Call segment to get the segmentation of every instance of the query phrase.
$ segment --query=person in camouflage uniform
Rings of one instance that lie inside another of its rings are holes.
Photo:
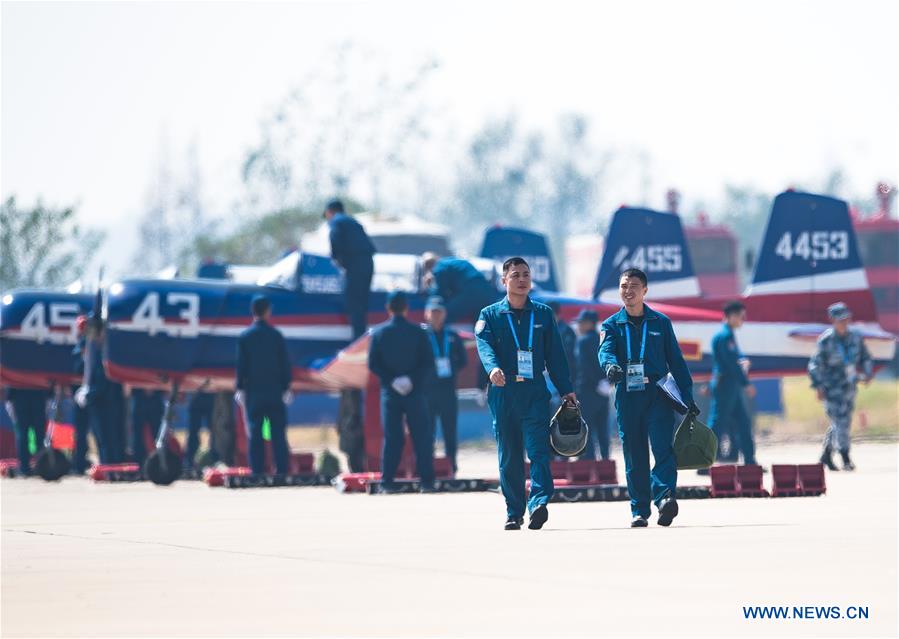
[[[868,383],[872,375],[872,361],[861,336],[849,327],[851,312],[844,303],[838,302],[828,307],[828,315],[832,323],[832,328],[826,330],[818,339],[816,349],[808,365],[808,372],[819,399],[823,401],[826,414],[830,420],[830,426],[825,436],[820,461],[831,470],[838,470],[831,457],[833,451],[838,450],[841,454],[844,470],[854,470],[855,466],[849,457],[851,420],[858,382]]]

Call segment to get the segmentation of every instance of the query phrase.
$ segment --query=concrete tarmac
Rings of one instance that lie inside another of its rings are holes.
[[[227,490],[184,481],[166,489],[148,484],[98,484],[77,477],[50,484],[37,479],[0,481],[2,636],[414,636],[419,637],[726,636],[897,636],[897,446],[871,443],[855,446],[856,473],[827,473],[828,495],[814,498],[682,500],[681,513],[670,528],[631,529],[627,502],[552,504],[548,525],[541,531],[503,532],[504,504],[496,493],[376,496],[339,494],[331,487]],[[745,619],[743,606],[840,607],[840,619]],[[817,446],[783,445],[759,450],[762,464],[813,461]],[[486,452],[467,452],[462,460],[462,475],[496,475],[494,456]],[[867,608],[868,619],[845,619],[849,605]],[[682,486],[708,482],[690,471],[679,474]]]

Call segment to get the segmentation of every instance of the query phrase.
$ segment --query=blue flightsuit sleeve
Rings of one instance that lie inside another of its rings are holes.
[[[382,387],[388,387],[393,380],[393,376],[384,363],[382,359],[379,336],[377,333],[371,335],[368,357],[368,364],[369,370],[379,378]]]
[[[823,376],[822,371],[825,366],[825,358],[824,337],[819,337],[816,343],[816,349],[809,361],[807,369],[811,382],[811,387],[817,389],[823,385]]]
[[[684,401],[688,406],[694,401],[692,391],[693,385],[693,381],[681,350],[677,342],[673,327],[669,319],[665,318],[666,346],[666,358],[669,369],[675,379]]]
[[[456,339],[451,340],[450,354],[451,360],[451,364],[454,374],[462,370],[467,364],[467,357],[464,342],[458,334],[454,334]]]
[[[865,344],[863,339],[860,339],[859,350],[859,366],[866,377],[869,378],[873,375],[873,363],[869,352]]]
[[[501,368],[498,357],[496,353],[496,336],[486,313],[482,309],[476,327],[476,341],[478,353],[483,366],[488,374],[496,368]]]
[[[281,373],[282,392],[289,389],[292,381],[292,367],[289,360],[289,356],[286,341],[281,333],[277,332],[279,338],[280,346],[279,361]]]
[[[555,317],[549,313],[549,329],[544,332],[544,345],[547,371],[554,386],[562,397],[572,392],[572,385],[568,361]]]
[[[343,249],[342,226],[338,222],[330,224],[329,236],[331,248],[331,256],[334,261],[341,265],[344,263]]]
[[[248,372],[247,368],[248,364],[246,352],[246,340],[242,337],[238,339],[237,352],[237,362],[236,387],[239,391],[245,389]]]
[[[600,366],[604,372],[607,372],[609,367],[613,365],[620,365],[617,355],[617,343],[618,335],[613,321],[607,320],[602,326],[604,335],[599,350],[598,358]]]
[[[732,338],[726,334],[720,333],[713,338],[713,355],[722,373],[729,378],[738,381],[742,386],[746,386],[750,383],[748,379],[739,363],[739,359],[736,350],[729,349],[729,343],[732,343]]]
[[[576,343],[575,354],[576,369],[573,376],[578,384],[589,384],[592,376],[590,374],[594,367],[598,365],[598,359],[594,359],[598,356],[598,351],[595,357],[588,341],[582,338]]]

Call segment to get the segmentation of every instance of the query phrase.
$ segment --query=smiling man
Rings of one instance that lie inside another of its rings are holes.
[[[631,268],[622,273],[619,282],[619,291],[624,307],[603,323],[603,338],[599,353],[600,364],[606,372],[609,382],[616,386],[615,402],[620,436],[625,460],[628,491],[631,499],[632,527],[647,527],[650,514],[650,500],[655,503],[659,511],[658,522],[659,526],[669,526],[679,511],[675,496],[677,475],[673,446],[674,413],[655,383],[671,372],[680,390],[682,398],[696,416],[700,413],[692,398],[693,382],[676,339],[670,319],[646,305],[643,300],[648,291],[647,278],[643,271]],[[651,471],[649,465],[649,450],[651,446],[655,463]]]
[[[504,299],[481,310],[475,329],[479,356],[489,377],[488,402],[493,418],[494,433],[497,440],[501,486],[507,508],[506,530],[520,530],[526,505],[530,514],[529,529],[540,529],[548,519],[547,505],[553,493],[553,482],[550,470],[550,396],[543,373],[545,369],[565,402],[576,402],[566,358],[553,312],[548,306],[531,300],[529,296],[532,284],[529,266],[522,257],[512,257],[504,262],[502,281],[507,294]],[[531,484],[530,497],[526,504],[524,466],[525,449],[531,464],[530,474]]]

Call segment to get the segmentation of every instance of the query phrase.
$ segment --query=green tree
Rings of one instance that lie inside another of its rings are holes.
[[[0,207],[0,291],[16,287],[59,287],[80,278],[104,239],[104,233],[96,230],[84,230],[77,224],[75,207],[56,208],[44,206],[40,201],[32,208],[23,208],[17,205],[15,197],[11,196]]]

